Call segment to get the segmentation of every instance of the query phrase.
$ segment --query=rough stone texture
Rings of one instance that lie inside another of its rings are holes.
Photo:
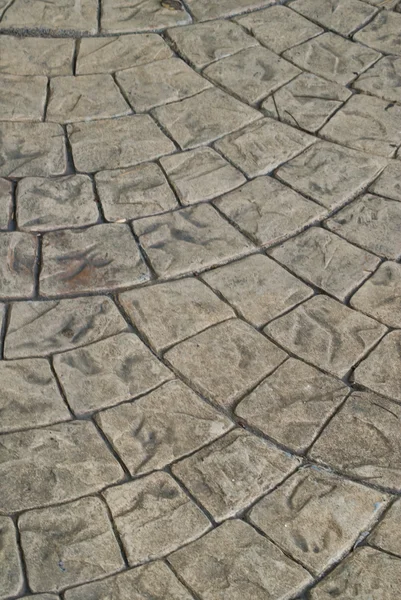
[[[5,355],[6,359],[34,356],[44,356],[78,347],[115,334],[126,329],[127,325],[111,299],[103,296],[42,302],[31,302],[17,303],[12,306],[10,319],[5,346]]]
[[[389,101],[395,101],[401,103],[401,56],[386,56],[379,61],[366,72],[358,77],[353,86],[358,90],[369,93]]]
[[[0,572],[0,597],[2,600],[12,596],[15,596],[21,593],[23,585],[23,577],[21,565],[14,524],[10,518],[0,516],[0,563],[1,567]]]
[[[206,147],[162,158],[161,163],[181,202],[186,205],[195,203],[199,201],[210,200],[239,186],[246,182],[245,177],[216,152],[213,148]]]
[[[261,117],[260,113],[217,88],[213,88],[204,91],[193,97],[155,109],[154,114],[157,119],[169,132],[182,149],[192,148],[212,141],[236,130]]]
[[[120,480],[123,475],[123,471],[100,437],[92,423],[79,421],[38,429],[33,429],[19,433],[10,433],[1,436],[0,461],[0,471],[2,483],[0,490],[0,514],[9,513],[66,501],[91,493]]]
[[[314,292],[300,281],[264,255],[255,255],[208,272],[203,277],[207,284],[217,291],[238,311],[249,321],[256,326],[259,327],[311,296]]]
[[[33,235],[17,232],[2,232],[0,236],[0,298],[3,299],[10,297],[23,298],[31,297],[34,292],[34,277],[35,263],[37,251],[37,243]]]
[[[232,427],[231,421],[206,404],[189,388],[179,381],[173,381],[165,384],[156,390],[131,403],[125,404],[100,413],[97,418],[98,423],[128,468],[132,476],[163,468],[168,464],[198,449],[224,434]]]
[[[373,193],[396,200],[401,201],[401,162],[395,160],[390,162],[380,176],[372,185],[370,189]]]
[[[368,542],[385,551],[401,556],[401,541],[399,535],[399,529],[398,529],[401,516],[401,503],[398,499],[391,507],[382,520],[369,537]]]
[[[220,527],[189,546],[173,554],[168,560],[176,571],[196,593],[206,600],[241,600],[247,596],[255,600],[287,600],[312,581],[309,573],[282,553],[278,548],[267,539],[258,534],[252,527],[241,521],[229,520]]]
[[[251,427],[255,427],[270,437],[298,452],[304,452],[317,437],[324,425],[345,398],[349,391],[348,387],[344,383],[324,374],[300,361],[290,358],[265,380],[253,391],[241,401],[236,410],[236,414]]]
[[[164,215],[146,218],[135,222],[134,229],[156,272],[161,276],[174,276],[179,274],[197,271],[244,254],[251,250],[253,245],[229,224],[210,205],[199,205]]]
[[[291,3],[291,8],[304,16],[313,20],[325,27],[345,36],[349,36],[354,31],[370,20],[377,10],[364,2],[357,0],[326,0],[321,1],[317,4],[312,0],[297,0]]]
[[[209,520],[183,491],[173,478],[166,473],[158,472],[141,479],[111,488],[104,492],[104,496],[109,506],[118,531],[125,549],[131,566],[152,559],[158,558],[170,553],[182,545],[192,541],[206,532],[210,527]]]
[[[43,255],[43,264],[40,280],[40,289],[42,294],[49,297],[61,294],[69,295],[79,292],[96,292],[125,287],[146,281],[149,277],[148,270],[142,258],[139,250],[129,228],[125,225],[117,224],[101,224],[85,230],[69,230],[45,234],[42,251]]]
[[[119,296],[120,302],[132,321],[146,337],[158,352],[159,351],[199,332],[214,324],[234,316],[233,310],[223,302],[211,291],[197,279],[187,278],[124,292]]]
[[[371,393],[355,392],[346,401],[344,405],[328,425],[312,448],[311,457],[315,460],[328,464],[338,470],[372,484],[392,489],[399,492],[401,488],[401,443],[399,433],[399,420],[401,416],[401,407],[395,403]]]
[[[0,229],[8,229],[9,223],[13,210],[12,197],[12,186],[11,182],[0,178]]]
[[[235,0],[235,3],[231,0],[221,0],[217,3],[213,0],[188,0],[187,4],[192,13],[197,20],[204,21],[211,19],[222,17],[228,17],[243,12],[259,9],[273,4],[274,0]]]
[[[68,125],[67,130],[71,145],[75,167],[80,171],[91,172],[106,169],[127,167],[156,158],[162,155],[171,153],[175,150],[175,146],[160,130],[149,115],[135,115],[113,120],[106,120]]]
[[[113,0],[105,0],[102,3],[102,8],[101,29],[102,33],[139,32],[143,32],[157,30],[173,26],[184,25],[191,22],[191,16],[185,11],[183,7],[178,10],[170,10],[161,6],[159,0],[129,0],[123,3],[117,3]]]
[[[26,559],[29,583],[33,591],[58,591],[68,586],[105,576],[123,569],[124,562],[112,529],[105,506],[98,498],[90,497],[66,505],[31,511],[22,515],[19,521],[22,545]]]
[[[74,40],[70,39],[54,38],[26,38],[8,35],[0,35],[0,72],[16,75],[42,75],[51,76],[72,74],[72,65],[74,49]]]
[[[2,384],[0,390],[0,411],[1,415],[0,428],[1,433],[20,429],[33,427],[71,419],[70,413],[63,401],[51,371],[49,363],[43,359],[23,359],[25,360],[5,361],[0,361],[0,377]]]
[[[298,466],[298,461],[272,445],[249,433],[237,429],[212,444],[180,462],[173,467],[174,474],[183,481],[186,487],[209,512],[217,522],[233,517],[250,504],[276,486],[292,471]]]
[[[31,77],[15,75],[2,75],[0,77],[0,105],[1,117],[3,121],[41,121],[43,117],[46,97],[47,82],[47,78],[42,76],[35,76]]]
[[[357,44],[331,32],[328,32],[316,38],[305,42],[285,52],[284,57],[294,63],[299,67],[330,80],[344,85],[354,80],[360,73],[364,71],[375,62],[381,55],[377,52],[361,44]]]
[[[19,229],[27,231],[45,231],[67,227],[78,227],[95,223],[99,217],[91,180],[86,175],[67,175],[56,179],[33,177],[28,177],[20,181],[17,188],[17,218]]]
[[[149,391],[173,376],[157,359],[136,335],[132,333],[122,333],[82,348],[77,349],[55,356],[54,366],[67,397],[69,403],[75,414],[81,414],[117,404]]]
[[[376,344],[386,331],[386,327],[374,320],[345,306],[326,296],[320,295],[307,301],[286,315],[274,321],[265,328],[265,332],[275,340],[297,356],[338,377],[344,377],[355,363],[359,361]]]
[[[250,177],[254,177],[271,172],[281,164],[289,160],[314,143],[316,138],[287,125],[270,118],[266,118],[249,126],[218,141],[215,145],[220,152]]]
[[[215,326],[181,343],[166,353],[166,358],[199,392],[218,404],[227,407],[231,405],[246,392],[277,367],[287,357],[284,352],[248,325],[239,320],[234,319]]]
[[[379,258],[357,247],[350,244],[341,238],[322,228],[311,228],[306,231],[276,247],[270,252],[271,256],[294,272],[297,276],[301,277],[334,296],[342,302],[368,277],[373,273],[380,263]]]
[[[246,184],[239,189],[225,195],[216,201],[216,206],[226,215],[243,231],[258,244],[265,245],[270,245],[281,241],[301,230],[306,226],[323,218],[327,212],[324,208],[308,200],[288,187],[270,177],[260,177]]]
[[[395,12],[385,11],[381,11],[374,20],[355,35],[355,39],[366,45],[389,54],[396,54],[401,55],[401,38],[400,34],[401,28],[401,16]]]
[[[288,554],[317,575],[339,560],[351,550],[361,533],[372,527],[387,504],[388,497],[380,492],[316,469],[309,468],[296,473],[277,489],[257,503],[250,513],[250,521],[263,531]]]

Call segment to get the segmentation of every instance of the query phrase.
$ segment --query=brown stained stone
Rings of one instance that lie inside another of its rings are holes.
[[[401,442],[399,432],[399,421],[401,417],[401,409],[399,405],[375,394],[368,392],[354,392],[346,401],[343,406],[330,422],[310,451],[310,455],[312,459],[329,465],[335,469],[362,481],[399,492],[401,488]]]
[[[9,433],[1,436],[0,457],[0,473],[2,484],[0,491],[0,514],[9,513],[66,501],[94,492],[120,480],[124,472],[103,441],[92,423],[84,421],[75,422],[56,425],[41,429],[34,429],[18,433]]]
[[[95,223],[98,219],[99,215],[95,200],[95,196],[90,178],[84,175],[68,175],[58,178],[51,178],[28,177],[19,181],[17,189],[17,218],[19,229],[27,231],[43,231],[68,227],[78,227]]]
[[[217,212],[212,206],[205,204],[196,206],[158,216],[150,217],[136,221],[134,225],[134,230],[153,267],[158,274],[163,277],[198,271],[214,265],[248,253],[254,246],[223,218]]]
[[[163,134],[149,115],[135,115],[116,119],[103,120],[91,122],[76,123],[66,126],[71,145],[75,167],[81,171],[90,172],[108,169],[127,167],[156,158],[162,155],[172,153],[175,149],[174,144]]]
[[[0,178],[0,229],[5,231],[8,227],[13,210],[12,195],[12,183],[4,179]]]
[[[10,518],[0,516],[0,599],[2,600],[20,594],[22,590],[24,581],[14,525]]]
[[[29,428],[71,419],[70,413],[63,401],[52,373],[48,362],[43,359],[23,359],[25,360],[0,361],[0,378],[1,382],[0,393],[0,412],[1,416],[0,427],[1,433],[25,428]]]
[[[254,600],[286,600],[293,597],[313,580],[307,571],[283,554],[279,548],[256,532],[250,525],[238,520],[229,520],[199,540],[168,557],[175,571],[203,600],[242,600],[246,598]]]
[[[355,35],[355,39],[368,46],[377,50],[387,53],[401,55],[401,15],[391,11],[384,11],[380,12],[372,22],[367,25]]]
[[[104,33],[146,32],[163,29],[169,27],[188,24],[193,21],[183,6],[178,10],[170,10],[161,5],[159,0],[128,0],[123,3],[116,3],[115,0],[103,0],[102,5],[101,30]]]
[[[128,226],[119,224],[101,224],[85,230],[65,230],[61,232],[47,233],[44,238],[42,250],[43,264],[40,279],[40,292],[47,297],[53,297],[62,294],[68,295],[80,292],[96,292],[107,291],[145,282],[149,277],[148,270],[130,230]]]
[[[27,234],[13,231],[15,232],[2,232],[0,235],[0,298],[3,299],[10,297],[21,298],[31,297],[34,292],[35,263],[37,252],[37,242],[34,236]]]
[[[273,370],[286,358],[286,354],[280,349],[248,325],[238,319],[234,319],[215,326],[179,344],[166,353],[167,360],[202,394],[223,407],[228,407]]]
[[[205,21],[216,18],[233,16],[233,15],[248,11],[256,10],[273,4],[275,0],[235,0],[235,3],[231,0],[221,0],[217,3],[213,0],[187,0],[187,4],[193,15],[198,21]]]
[[[236,410],[236,414],[249,425],[258,429],[270,437],[298,452],[304,452],[316,438],[326,422],[336,410],[348,393],[349,389],[344,383],[324,374],[300,361],[290,358],[240,402]]]
[[[368,538],[368,543],[372,544],[377,547],[387,552],[397,555],[401,557],[401,539],[399,535],[399,525],[401,517],[401,501],[398,499],[391,507],[379,524]]]
[[[213,148],[206,147],[165,157],[160,161],[170,181],[182,203],[186,205],[212,199],[237,187],[246,182],[245,177],[216,152]]]
[[[299,465],[299,461],[267,442],[245,431],[236,429],[200,451],[174,465],[173,472],[184,484],[191,493],[209,512],[218,523],[237,514],[263,495],[275,487]]]
[[[54,366],[70,405],[75,414],[83,414],[88,412],[117,404],[149,391],[173,376],[169,371],[150,351],[134,333],[122,333],[82,348],[77,349],[55,356]]]
[[[72,74],[72,64],[75,44],[74,39],[29,37],[25,37],[6,35],[0,35],[0,73],[6,73],[14,75],[42,75],[51,76]]]
[[[255,326],[259,327],[311,296],[313,292],[310,288],[289,273],[266,256],[258,254],[205,273],[203,277],[207,284],[217,291],[238,311]]]
[[[86,582],[121,570],[125,565],[108,516],[106,508],[100,498],[88,497],[66,505],[36,510],[23,514],[19,520],[22,545],[26,560],[28,577],[31,589],[36,592],[51,591],[58,591],[68,586]]]
[[[337,562],[349,552],[361,534],[372,527],[387,504],[389,497],[380,492],[341,478],[315,468],[307,468],[299,471],[278,488],[257,503],[250,512],[250,521],[265,533],[288,554],[315,574],[319,574]]]
[[[85,298],[69,299],[54,301],[28,302],[16,303],[12,306],[10,320],[5,343],[5,357],[8,359],[33,356],[45,356],[55,352],[60,352],[81,346],[118,333],[128,328],[126,323],[111,299],[103,296]]]
[[[395,160],[389,163],[380,176],[370,187],[370,191],[376,194],[395,200],[401,201],[401,161]]]
[[[224,434],[233,426],[230,420],[205,403],[189,388],[179,381],[173,381],[165,384],[156,390],[131,403],[121,405],[98,414],[97,421],[133,476],[163,468],[168,464],[198,449]]]
[[[43,117],[47,90],[47,78],[42,76],[34,76],[30,77],[15,75],[8,75],[0,74],[0,112],[2,121],[41,121]]]
[[[391,102],[394,101],[401,103],[401,57],[396,55],[384,57],[380,60],[367,71],[358,77],[358,79],[354,82],[353,87],[358,90],[368,93]]]
[[[327,292],[335,296],[338,300],[343,301],[368,277],[373,273],[380,263],[379,258],[349,243],[341,238],[322,228],[311,228],[274,248],[270,253],[276,260],[286,266],[298,276],[308,281]]]
[[[209,521],[201,511],[183,491],[173,478],[166,473],[158,472],[141,479],[108,489],[103,494],[110,509],[117,529],[128,557],[128,561],[131,566],[147,561],[159,558],[196,539],[205,533],[210,527]]]
[[[234,316],[233,310],[197,279],[191,278],[185,278],[125,292],[118,297],[124,309],[132,321],[149,340],[152,345],[159,351],[199,332],[214,324]]]
[[[268,245],[279,242],[300,231],[306,226],[322,219],[327,213],[326,209],[307,199],[271,177],[260,177],[246,184],[237,190],[224,195],[216,201],[216,206],[245,233],[253,239],[257,244]]]
[[[378,10],[359,0],[329,0],[320,0],[319,5],[312,0],[297,0],[291,4],[291,8],[306,17],[312,19],[325,27],[345,36],[350,36],[352,32],[358,29],[371,19]]]
[[[327,372],[340,378],[346,375],[356,362],[362,359],[386,332],[386,327],[374,320],[337,302],[326,296],[318,295],[299,306],[286,315],[270,323],[264,330],[267,335],[275,340],[291,352]]]

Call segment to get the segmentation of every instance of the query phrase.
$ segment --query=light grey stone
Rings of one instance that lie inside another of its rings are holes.
[[[0,72],[15,75],[42,75],[51,76],[72,74],[72,64],[75,44],[74,39],[29,37],[25,37],[6,35],[0,35]]]
[[[380,60],[367,71],[358,77],[353,86],[358,90],[369,93],[389,101],[393,101],[401,103],[401,56],[394,55],[385,57]]]
[[[325,0],[321,1],[317,4],[312,0],[297,0],[291,4],[291,8],[306,17],[312,19],[328,29],[333,30],[342,35],[347,36],[351,35],[354,30],[358,29],[370,20],[377,11],[376,9],[366,3],[359,0]]]
[[[371,192],[395,200],[401,201],[401,162],[395,160],[389,162],[389,163],[382,173],[369,188]]]
[[[377,50],[387,53],[401,55],[401,15],[391,11],[384,10],[379,13],[372,22],[367,25],[355,35],[355,39],[368,46]]]
[[[35,266],[37,251],[37,243],[35,237],[29,234],[14,231],[12,232],[1,232],[0,237],[0,298],[4,299],[9,297],[22,298],[32,297],[34,292]]]
[[[4,121],[39,121],[43,120],[45,103],[47,92],[47,78],[42,76],[31,76],[9,75],[0,74],[0,105],[1,119]]]
[[[105,0],[102,4],[101,32],[105,33],[144,32],[158,30],[173,26],[184,25],[193,21],[183,6],[178,10],[170,10],[162,6],[159,0],[128,0],[122,4],[116,4],[114,0]]]
[[[385,551],[397,555],[401,557],[401,541],[399,535],[399,524],[401,517],[401,504],[400,500],[396,500],[379,524],[368,538],[368,542]]]
[[[7,229],[9,225],[10,219],[12,215],[13,210],[12,193],[12,186],[11,182],[5,179],[0,178],[0,229]]]
[[[273,4],[275,0],[235,0],[235,3],[231,0],[221,0],[217,3],[213,0],[187,0],[187,4],[192,13],[197,20],[202,21],[223,17],[227,17],[247,11],[256,10]]]
[[[24,582],[15,529],[13,522],[10,518],[0,516],[0,600],[21,594]]]

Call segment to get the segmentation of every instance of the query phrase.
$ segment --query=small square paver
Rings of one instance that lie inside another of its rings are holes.
[[[93,580],[118,571],[124,567],[124,562],[108,516],[106,508],[99,498],[89,497],[66,505],[31,511],[21,516],[19,522],[22,545],[26,560],[28,576],[31,589],[36,592],[57,591],[69,586]]]
[[[96,203],[92,183],[89,177],[82,175],[67,175],[59,178],[50,178],[28,177],[19,181],[17,189],[17,210],[16,214],[18,225],[20,230],[39,232],[68,227],[80,227],[84,225],[94,224],[100,218]]]
[[[339,301],[344,301],[361,283],[375,271],[380,262],[379,258],[351,244],[330,232],[322,228],[313,227],[288,240],[279,246],[272,249],[270,253],[276,260],[287,267],[298,276],[336,297]]]
[[[174,461],[198,449],[224,434],[233,427],[232,422],[203,401],[189,388],[178,380],[165,383],[165,384],[134,402],[126,403],[108,410],[100,412],[97,416],[97,421],[133,476],[162,468]]]
[[[110,509],[117,529],[128,557],[129,565],[134,565],[167,555],[181,546],[196,539],[205,533],[210,527],[210,523],[207,518],[189,497],[185,494],[173,478],[164,472],[158,472],[137,480],[106,490],[103,494]]]
[[[179,207],[178,203],[161,168],[156,163],[146,163],[126,169],[100,171],[95,177],[96,185],[105,217],[110,221],[118,221],[134,219],[164,212]]]
[[[223,407],[228,407],[273,370],[286,358],[286,354],[250,326],[238,319],[234,319],[215,326],[181,343],[166,353],[167,360],[202,394]]]
[[[101,28],[102,33],[148,32],[175,26],[188,24],[192,21],[191,17],[181,4],[179,10],[171,10],[161,5],[159,0],[128,0],[128,2],[120,3],[116,4],[115,0],[103,0],[102,5]]]
[[[11,519],[7,517],[0,516],[0,562],[1,566],[0,573],[0,597],[2,600],[12,596],[19,595],[23,589],[24,581],[17,542],[15,527]]]
[[[340,378],[344,377],[356,362],[362,359],[373,346],[377,343],[387,330],[385,326],[370,318],[341,304],[326,296],[318,295],[299,306],[289,313],[267,325],[265,332],[271,337],[294,354],[331,374]]]
[[[299,460],[291,457],[268,442],[240,429],[236,429],[210,445],[173,466],[173,472],[184,484],[191,493],[209,512],[218,523],[237,514],[263,495],[275,487],[301,464]]]
[[[75,43],[73,39],[33,37],[26,37],[7,35],[0,35],[0,72],[15,75],[42,75],[51,76],[72,74],[72,66]]]
[[[238,311],[255,326],[259,327],[311,296],[313,292],[310,288],[266,256],[258,254],[205,273],[203,277],[207,284],[217,291]]]
[[[398,499],[390,508],[382,519],[378,526],[374,529],[368,539],[368,543],[372,544],[378,548],[401,557],[401,540],[399,534],[399,524],[401,517],[401,503]]]
[[[219,263],[247,253],[253,248],[253,244],[238,232],[209,205],[203,204],[158,216],[138,220],[134,224],[135,233],[148,256],[153,267],[158,274],[163,277],[198,271]]]
[[[246,182],[245,177],[212,148],[199,148],[186,152],[174,154],[163,158],[160,161],[171,183],[182,203],[188,205],[201,201],[210,200],[239,186]]]
[[[396,102],[401,103],[401,87],[400,83],[401,77],[401,56],[394,55],[392,56],[385,56],[364,73],[353,83],[353,87],[358,90],[368,93],[391,102]]]
[[[236,414],[249,425],[258,429],[266,435],[280,443],[298,452],[304,452],[317,437],[326,422],[334,413],[349,392],[349,388],[342,382],[296,359],[291,358],[279,366],[273,374],[269,376],[254,390],[240,402],[236,409]]]
[[[249,236],[258,244],[267,246],[281,241],[301,230],[306,226],[322,219],[327,213],[326,209],[307,199],[280,182],[270,177],[260,177],[246,184],[237,190],[224,195],[216,201],[216,206],[245,233]]]
[[[149,277],[148,270],[135,241],[128,226],[119,224],[101,224],[85,230],[68,230],[45,234],[42,247],[43,265],[40,278],[40,289],[42,294],[48,297],[64,294],[66,295],[81,292],[107,291],[145,282]]]
[[[9,297],[22,298],[32,297],[34,293],[35,280],[35,268],[37,252],[37,242],[34,236],[26,233],[14,232],[2,232],[0,236],[0,299],[5,299]]]
[[[13,211],[13,191],[11,182],[5,179],[0,178],[0,230],[8,230],[9,224]]]
[[[0,74],[0,109],[2,121],[40,121],[43,119],[45,103],[47,91],[47,78],[43,76],[30,76],[8,75]]]
[[[355,35],[355,39],[368,46],[384,53],[401,55],[401,15],[392,11],[382,10],[375,18],[372,22],[367,25]]]
[[[231,0],[221,0],[217,3],[213,0],[187,0],[187,5],[196,19],[200,21],[205,21],[216,18],[233,16],[233,15],[248,11],[256,10],[268,6],[276,0],[235,0],[235,3]]]
[[[395,200],[401,201],[401,162],[397,160],[389,161],[389,163],[382,173],[368,189],[373,193]]]
[[[401,416],[401,408],[398,404],[372,393],[354,392],[346,401],[344,405],[330,422],[312,448],[310,454],[312,459],[329,465],[335,469],[360,480],[399,492],[401,488],[401,442],[399,432],[399,423]]]
[[[154,114],[157,119],[183,149],[193,148],[210,142],[222,136],[232,132],[260,118],[261,114],[257,111],[217,88],[206,90],[195,96],[154,109]]]
[[[345,36],[350,36],[355,30],[360,28],[372,18],[378,10],[364,2],[357,0],[321,0],[318,5],[312,0],[297,0],[291,4],[291,8],[325,27],[338,33]]]
[[[221,321],[234,317],[234,311],[214,294],[207,286],[197,279],[191,278],[186,278],[127,291],[120,295],[119,299],[124,309],[134,324],[147,338],[157,351],[177,343]]]
[[[206,535],[201,539],[171,555],[168,559],[177,574],[202,598],[209,600],[221,600],[225,598],[232,600],[241,600],[248,597],[254,600],[283,600],[294,596],[312,581],[310,574],[299,565],[286,556],[278,547],[255,531],[250,525],[238,520],[228,520],[219,527]]]

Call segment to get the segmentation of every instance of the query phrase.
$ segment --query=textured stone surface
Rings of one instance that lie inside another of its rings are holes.
[[[221,17],[228,17],[242,12],[259,9],[272,4],[274,0],[235,0],[235,3],[230,0],[221,0],[217,3],[213,0],[189,0],[187,4],[195,18],[201,21]]]
[[[101,32],[106,33],[110,33],[151,31],[179,25],[184,25],[191,22],[191,17],[182,7],[178,10],[170,10],[161,6],[159,0],[128,0],[128,2],[120,4],[116,4],[114,0],[104,0],[102,7]]]
[[[395,160],[390,162],[380,176],[372,185],[370,189],[373,193],[396,200],[401,201],[401,162]]]
[[[358,90],[369,93],[389,101],[395,101],[401,103],[401,56],[387,56],[383,58],[374,65],[366,72],[358,77],[353,85]]]
[[[182,545],[192,541],[206,532],[210,526],[209,520],[183,491],[173,478],[166,473],[158,472],[136,481],[131,482],[106,490],[104,496],[109,506],[118,531],[127,554],[130,566],[168,554]]]
[[[12,214],[13,207],[12,202],[12,183],[4,179],[0,179],[0,229],[7,229],[9,225],[10,218]]]
[[[42,38],[38,37],[28,38],[14,36],[0,35],[0,72],[16,75],[45,75],[49,76],[62,75],[71,75],[74,47],[74,40],[70,39],[54,38]]]
[[[312,0],[297,0],[290,5],[292,9],[313,20],[319,23],[323,26],[345,36],[349,36],[354,31],[359,28],[370,20],[377,10],[371,6],[359,0],[327,0],[320,1],[318,5]]]
[[[395,12],[385,11],[381,11],[374,20],[355,35],[355,39],[368,46],[377,50],[387,53],[401,55],[401,38],[400,34],[401,26],[401,16]]]
[[[17,232],[3,232],[0,236],[0,298],[15,297],[23,298],[31,297],[34,292],[34,278],[35,262],[37,251],[37,243],[33,235]]]
[[[368,537],[368,542],[379,548],[396,555],[401,556],[401,541],[398,532],[398,526],[401,516],[401,503],[398,499],[391,507],[385,515],[381,522],[374,530],[372,534]]]
[[[43,117],[46,97],[47,78],[42,76],[35,76],[31,77],[15,75],[2,75],[0,77],[0,106],[1,116],[3,121],[41,121]]]
[[[21,563],[17,544],[16,533],[14,525],[10,518],[0,516],[0,562],[1,566],[0,573],[0,598],[3,599],[17,595],[22,591],[23,583],[23,577]]]

